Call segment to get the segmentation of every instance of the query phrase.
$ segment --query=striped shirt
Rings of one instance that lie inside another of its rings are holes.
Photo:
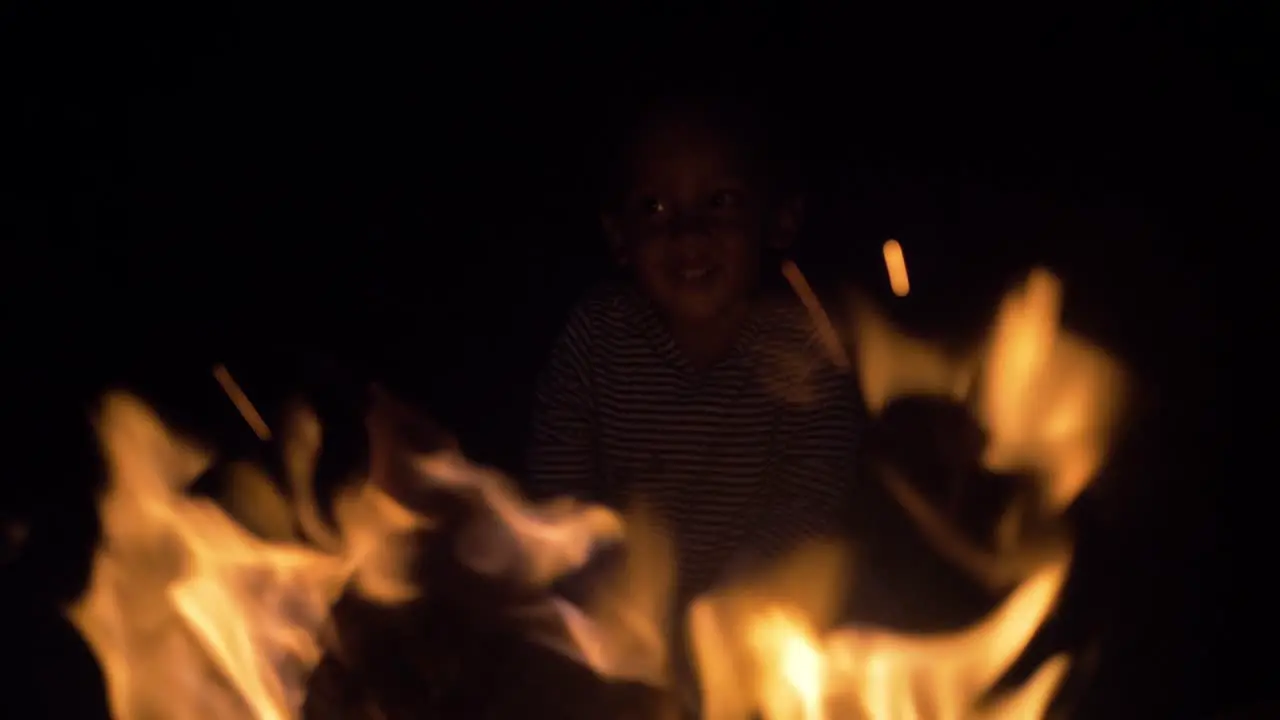
[[[553,350],[537,392],[529,473],[535,496],[572,495],[619,506],[639,497],[658,513],[673,535],[677,555],[679,596],[688,600],[716,582],[731,563],[771,558],[806,537],[840,533],[846,489],[851,481],[861,407],[851,378],[826,359],[804,306],[790,297],[761,303],[753,312],[728,358],[709,369],[697,372],[680,353],[662,321],[644,298],[629,288],[594,293],[576,307]]]

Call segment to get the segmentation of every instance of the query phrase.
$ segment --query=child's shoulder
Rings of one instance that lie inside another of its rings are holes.
[[[606,281],[591,286],[579,299],[575,307],[575,313],[595,317],[608,316],[625,313],[633,303],[634,289],[628,284],[617,281]]]
[[[641,307],[634,290],[626,284],[617,282],[607,282],[593,286],[581,296],[570,312],[566,325],[566,332],[577,336],[583,340],[600,338],[632,330],[635,326],[635,319]]]
[[[757,306],[757,320],[766,331],[767,342],[784,346],[809,346],[818,338],[818,330],[814,318],[801,301],[793,294],[782,292],[774,292],[763,296]]]

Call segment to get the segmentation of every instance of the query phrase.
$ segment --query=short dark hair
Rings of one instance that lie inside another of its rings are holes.
[[[747,152],[761,178],[771,190],[783,194],[797,192],[801,187],[800,166],[790,149],[776,108],[765,91],[751,89],[701,86],[694,87],[664,88],[657,92],[634,95],[615,104],[610,121],[612,131],[602,153],[600,200],[603,207],[614,207],[629,188],[631,153],[635,144],[648,130],[674,116],[694,116],[707,126],[732,138],[736,144]]]

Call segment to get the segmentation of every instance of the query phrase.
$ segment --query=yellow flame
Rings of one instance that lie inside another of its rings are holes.
[[[308,677],[326,650],[321,638],[332,604],[348,585],[371,601],[387,604],[407,602],[423,592],[411,570],[418,542],[437,528],[431,516],[390,495],[388,486],[412,496],[442,491],[474,499],[477,511],[453,541],[459,561],[474,571],[539,587],[584,563],[594,542],[621,535],[621,520],[603,508],[565,501],[537,507],[524,502],[498,474],[447,453],[420,454],[398,436],[376,438],[393,457],[391,466],[413,468],[414,488],[397,485],[402,478],[372,477],[335,500],[336,530],[320,521],[311,486],[321,431],[313,412],[300,408],[286,425],[282,448],[294,505],[288,505],[264,471],[241,463],[233,466],[231,507],[264,534],[256,536],[219,505],[184,493],[193,480],[210,466],[213,456],[171,432],[146,404],[124,393],[105,397],[95,423],[110,479],[99,505],[103,533],[88,587],[66,612],[90,645],[104,672],[112,715],[120,720],[158,717],[281,720],[300,716]],[[536,626],[530,637],[596,663],[601,671],[657,678],[653,637],[639,644],[649,655],[648,663],[621,658],[610,649],[636,634],[627,628],[657,628],[659,624],[614,615],[598,620],[548,597],[553,624]],[[296,519],[316,545],[303,545],[288,529]],[[596,647],[602,637],[612,644],[605,651]],[[384,431],[391,423],[373,423]]]
[[[910,286],[904,254],[900,243],[895,239],[889,239],[884,244],[882,249],[891,288],[895,295],[899,297],[905,297],[910,292]]]
[[[688,619],[702,682],[704,719],[743,720],[756,714],[767,720],[839,720],[843,718],[1041,718],[1070,665],[1067,656],[1051,657],[1023,686],[989,703],[982,700],[1019,656],[1054,606],[1066,576],[1072,552],[1063,535],[1054,532],[1062,512],[1093,476],[1104,455],[1117,408],[1119,370],[1105,354],[1058,329],[1062,290],[1053,275],[1038,269],[1002,303],[988,344],[973,353],[950,354],[924,341],[903,336],[869,308],[859,308],[855,329],[859,379],[873,414],[902,394],[931,394],[969,403],[989,436],[983,463],[992,470],[1027,472],[1030,485],[1000,523],[994,555],[975,546],[899,474],[888,472],[881,478],[937,552],[994,590],[1012,589],[994,612],[964,631],[927,636],[898,634],[867,627],[828,628],[823,615],[804,609],[834,590],[818,575],[780,595],[777,578],[740,584],[697,600]],[[784,569],[807,562],[799,555],[783,562]],[[894,275],[889,245],[885,259]]]
[[[146,406],[128,395],[107,396],[97,424],[112,483],[100,503],[103,537],[87,592],[68,612],[93,649],[105,672],[113,717],[124,719],[146,717],[248,717],[268,719],[293,717],[301,704],[306,675],[322,654],[314,638],[344,580],[342,562],[298,547],[257,540],[214,504],[182,495],[184,488],[209,464],[210,456],[173,435]]]
[[[331,605],[347,588],[383,604],[402,603],[426,591],[411,569],[423,542],[449,543],[457,564],[498,585],[520,587],[521,604],[496,621],[522,625],[528,639],[564,653],[608,679],[628,679],[660,686],[670,683],[666,642],[673,582],[670,536],[641,505],[625,522],[611,510],[567,499],[531,504],[498,472],[470,463],[453,449],[426,452],[403,436],[404,417],[374,414],[369,426],[376,461],[369,478],[335,499],[333,528],[322,519],[312,485],[321,439],[319,420],[305,407],[287,415],[279,438],[285,476],[280,486],[260,469],[238,465],[228,509],[185,493],[213,456],[170,431],[146,405],[128,395],[109,395],[96,420],[111,483],[99,503],[103,532],[88,590],[68,611],[104,668],[112,713],[121,720],[156,717],[285,719],[299,715],[308,676],[327,649],[322,640]],[[1119,370],[1104,353],[1059,330],[1061,287],[1051,273],[1036,271],[1001,304],[988,342],[971,352],[952,353],[900,333],[868,307],[857,308],[854,332],[858,378],[873,415],[903,394],[935,394],[969,404],[989,437],[982,462],[990,469],[1025,474],[1024,498],[998,522],[994,552],[972,544],[906,478],[889,467],[880,479],[938,553],[1004,596],[994,611],[967,629],[938,635],[901,634],[870,627],[833,627],[851,565],[846,548],[830,542],[804,546],[766,572],[738,579],[694,601],[686,616],[706,720],[815,720],[1042,716],[1071,662],[1066,655],[1050,659],[1021,687],[991,702],[980,702],[1023,651],[1057,601],[1072,555],[1065,537],[1048,531],[1092,478],[1107,451],[1122,385]],[[551,582],[581,567],[602,543],[625,543],[627,560],[583,608],[551,594]],[[440,493],[461,500],[467,511],[461,522],[437,522]],[[224,368],[218,377],[238,404],[253,409]]]
[[[757,652],[765,653],[776,663],[772,677],[776,682],[763,688],[762,706],[769,717],[793,717],[797,720],[823,720],[825,703],[823,686],[826,681],[825,672],[826,659],[811,628],[802,620],[774,606],[751,622],[749,641]]]

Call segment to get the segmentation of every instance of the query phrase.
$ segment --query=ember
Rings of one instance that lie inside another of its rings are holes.
[[[238,520],[224,508],[184,491],[213,460],[212,454],[174,435],[147,406],[129,395],[109,395],[96,422],[112,483],[98,506],[104,530],[89,588],[68,612],[104,669],[113,716],[293,718],[331,716],[336,708],[392,703],[377,687],[381,677],[451,673],[449,665],[409,658],[395,617],[422,614],[426,597],[466,598],[439,606],[470,614],[472,625],[538,648],[566,666],[619,686],[662,688],[667,684],[671,551],[660,528],[640,509],[624,520],[605,508],[564,500],[541,505],[526,502],[503,476],[467,461],[447,442],[425,442],[409,412],[386,397],[376,402],[369,423],[372,460],[369,479],[334,500],[334,527],[322,519],[310,486],[321,432],[315,417],[300,409],[276,437],[281,444],[291,499],[268,493],[277,510]],[[1055,604],[1072,557],[1065,534],[1047,531],[1086,486],[1106,454],[1120,383],[1119,371],[1103,353],[1058,331],[1059,284],[1039,270],[1001,306],[989,342],[976,352],[955,356],[898,333],[866,307],[858,307],[852,355],[872,415],[902,395],[937,395],[968,405],[985,432],[984,467],[1028,479],[996,526],[992,551],[970,540],[901,471],[887,463],[878,476],[934,549],[1002,600],[991,615],[961,632],[914,637],[868,627],[834,627],[844,588],[846,549],[830,543],[803,548],[781,565],[694,601],[687,618],[702,687],[701,715],[709,720],[833,720],[857,717],[1034,717],[1043,715],[1069,665],[1069,657],[1053,656],[1021,687],[994,699],[988,694],[1026,647]],[[604,544],[625,544],[625,562],[579,606],[552,592],[553,582],[583,567]],[[223,367],[218,378],[263,439],[272,435]],[[450,566],[449,583],[431,586],[421,568],[434,562]],[[242,467],[242,487],[263,486],[264,472]],[[622,716],[620,705],[595,704],[595,716]],[[624,695],[628,711],[657,709]],[[400,697],[398,703],[421,707],[426,700]]]
[[[891,288],[894,294],[899,297],[904,297],[910,292],[910,286],[904,254],[900,243],[895,239],[890,239],[885,242],[882,249]]]

